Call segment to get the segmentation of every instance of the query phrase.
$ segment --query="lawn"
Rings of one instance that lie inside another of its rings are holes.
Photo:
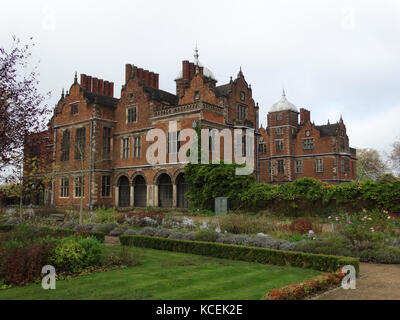
[[[0,300],[15,299],[39,300],[56,299],[94,299],[98,300],[129,299],[139,300],[156,299],[172,300],[177,299],[205,299],[216,300],[231,299],[235,300],[248,299],[259,299],[268,289],[277,288],[318,275],[320,272],[314,270],[289,267],[285,267],[214,258],[189,254],[139,248],[128,248],[138,251],[143,261],[141,265],[133,267],[105,272],[100,272],[56,282],[56,290],[43,290],[40,284],[34,284],[23,287],[16,287],[0,291]],[[106,246],[107,253],[116,250],[117,246]]]

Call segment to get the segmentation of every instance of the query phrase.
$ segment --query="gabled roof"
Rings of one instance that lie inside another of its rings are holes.
[[[231,84],[229,83],[227,84],[215,87],[214,91],[216,96],[216,97],[227,96],[229,93],[231,89]]]
[[[95,93],[91,92],[84,91],[84,97],[89,100],[89,104],[97,103],[103,106],[111,107],[116,108],[118,103],[119,99],[108,96]]]
[[[339,128],[339,123],[334,123],[336,124],[329,124],[325,125],[317,126],[316,127],[320,132],[321,137],[328,136],[336,136]]]
[[[179,101],[179,100],[178,96],[162,90],[146,86],[142,86],[144,91],[149,97],[150,98],[160,102],[166,102],[171,105],[177,105]]]

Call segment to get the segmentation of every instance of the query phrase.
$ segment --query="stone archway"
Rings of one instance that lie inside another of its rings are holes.
[[[187,193],[188,188],[188,184],[185,182],[184,175],[183,173],[179,173],[179,174],[176,179],[177,200],[177,207],[180,208],[187,208],[189,207],[189,203],[185,196],[186,191]]]
[[[173,187],[171,178],[168,174],[164,173],[163,173],[157,178],[158,192],[158,206],[162,208],[171,208],[173,205]]]
[[[134,194],[134,206],[137,207],[146,207],[147,205],[147,186],[145,178],[141,175],[136,175],[134,179],[133,178]]]
[[[129,207],[130,205],[130,186],[129,179],[125,176],[121,176],[118,180],[118,206],[121,207]]]

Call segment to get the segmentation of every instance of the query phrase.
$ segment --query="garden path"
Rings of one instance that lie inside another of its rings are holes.
[[[357,279],[355,290],[345,290],[340,287],[336,289],[322,294],[314,298],[317,300],[400,300],[400,265],[398,264],[394,265],[382,264],[360,263],[360,278]]]

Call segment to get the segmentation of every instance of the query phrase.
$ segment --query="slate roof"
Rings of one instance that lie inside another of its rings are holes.
[[[339,128],[339,123],[335,123],[337,124],[329,124],[325,125],[317,126],[316,127],[320,132],[321,137],[328,136],[335,136],[337,135],[337,131]]]
[[[89,104],[91,104],[95,103],[97,97],[97,103],[103,106],[111,107],[116,109],[119,99],[108,96],[86,91],[84,93],[84,97],[89,100]]]
[[[231,84],[229,83],[227,84],[215,87],[214,91],[216,96],[217,97],[226,96],[228,95],[230,90],[231,90]]]
[[[171,105],[177,105],[179,101],[179,100],[178,96],[162,90],[146,86],[142,86],[144,91],[148,96],[150,98],[160,102],[166,102]]]

